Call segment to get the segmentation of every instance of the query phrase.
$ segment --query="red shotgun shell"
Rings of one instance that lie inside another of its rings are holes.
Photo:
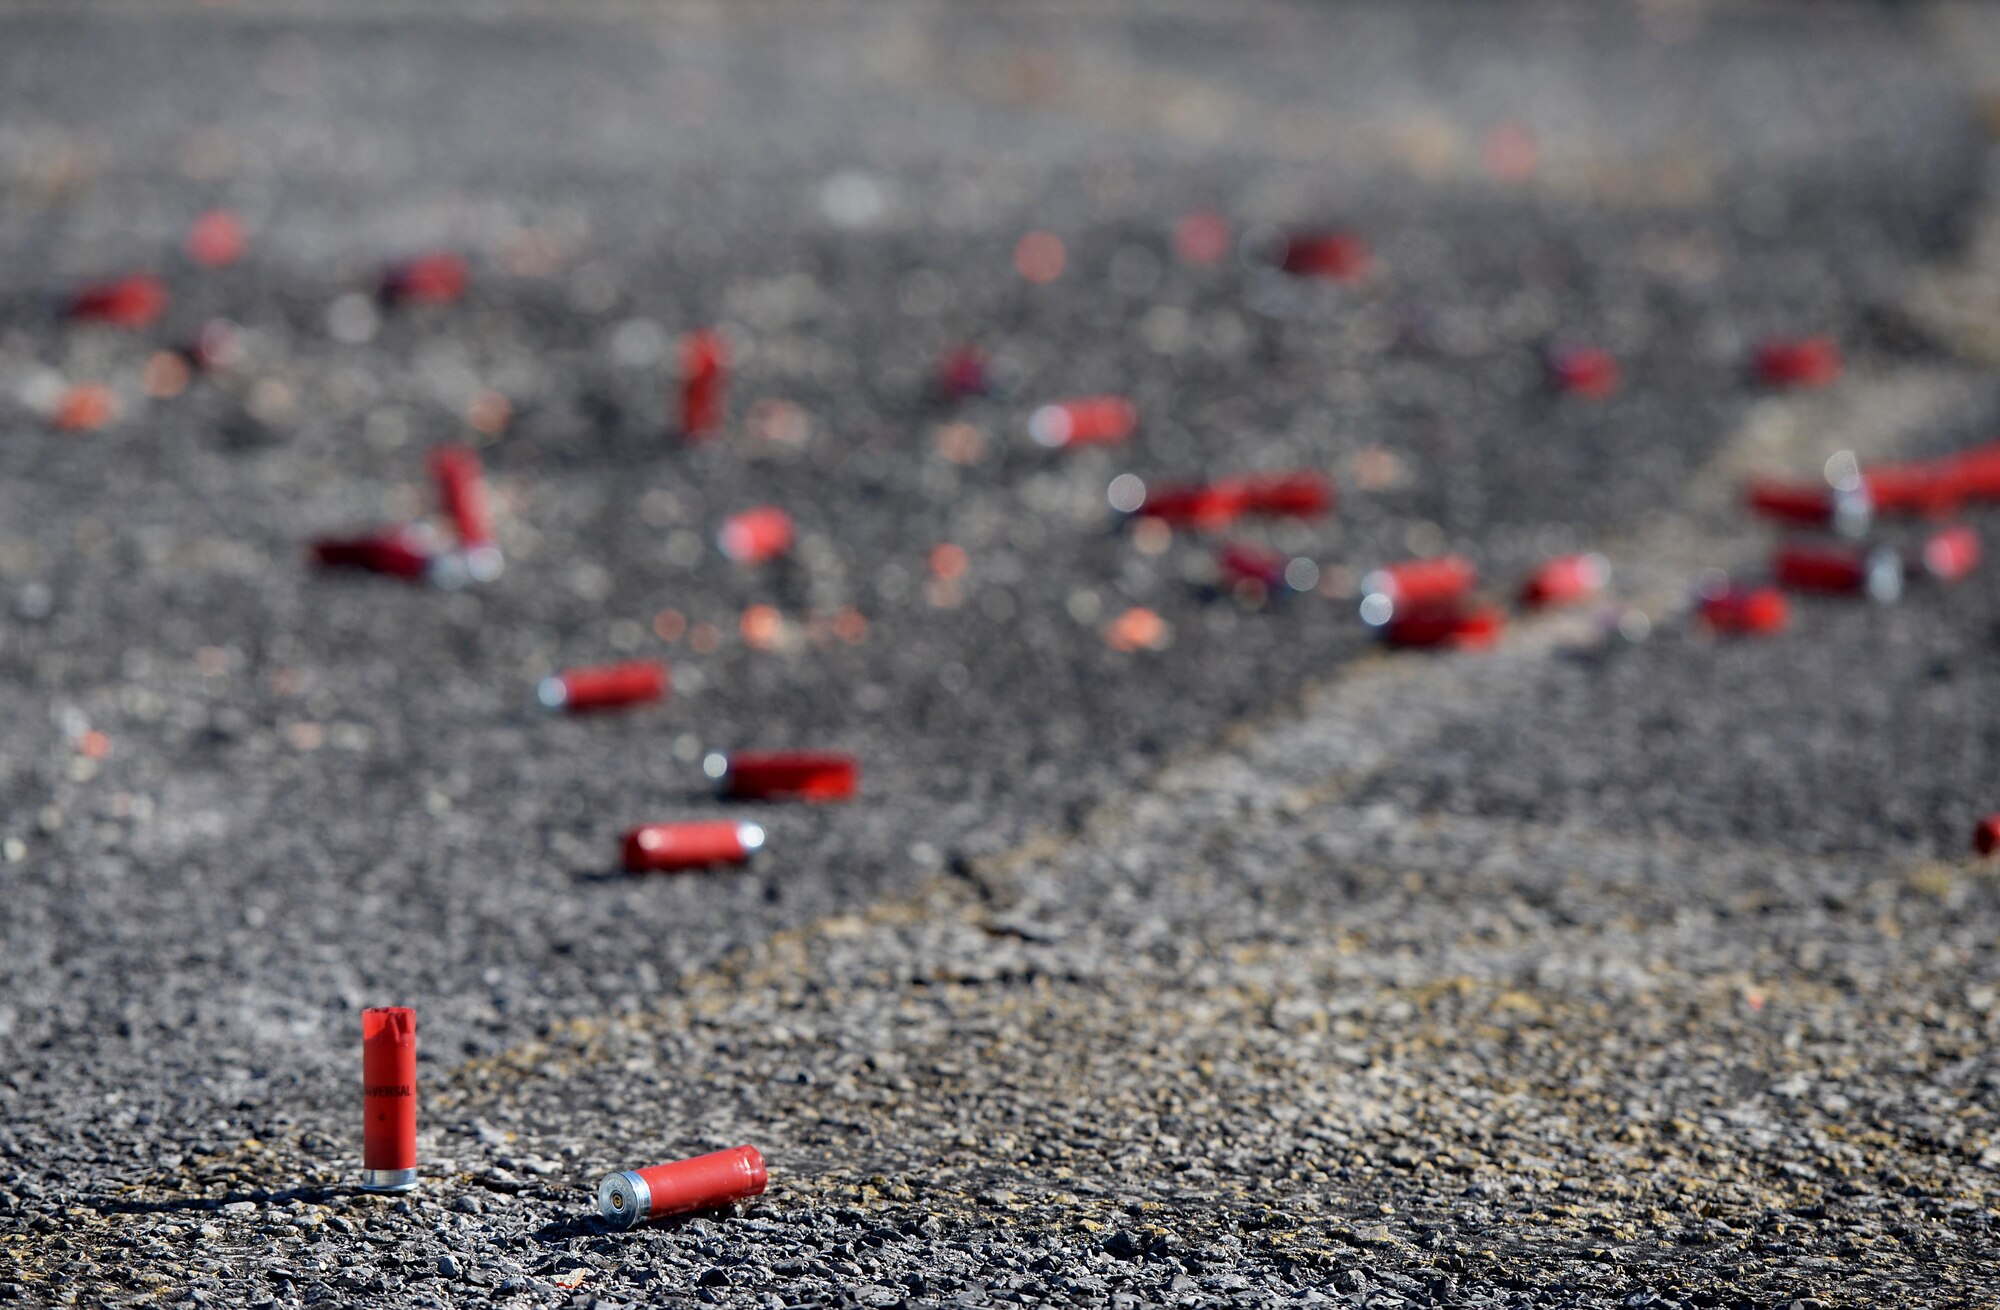
[[[1210,529],[1226,527],[1238,517],[1248,514],[1305,518],[1321,517],[1331,509],[1337,496],[1331,482],[1314,471],[1301,471],[1278,474],[1255,474],[1223,479],[1207,484],[1163,488],[1155,492],[1144,492],[1133,514],[1160,518],[1166,522]]]
[[[713,821],[705,822],[650,824],[632,828],[623,840],[623,866],[630,872],[667,872],[703,868],[721,864],[742,864],[765,844],[765,832],[758,824],[743,822]]]
[[[1550,386],[1559,392],[1595,399],[1607,398],[1619,391],[1621,384],[1621,371],[1616,358],[1604,349],[1595,347],[1576,347],[1552,351],[1546,360]]]
[[[1953,490],[1963,499],[1982,500],[2000,499],[2000,442],[1992,442],[1951,456],[1945,462]]]
[[[677,1214],[714,1209],[763,1194],[769,1180],[764,1159],[755,1147],[746,1145],[690,1159],[610,1174],[600,1180],[597,1196],[600,1216],[622,1228]]]
[[[404,526],[360,537],[318,539],[312,546],[314,560],[320,567],[360,569],[413,581],[421,581],[433,577],[437,557],[425,533]]]
[[[1610,577],[1610,565],[1603,555],[1593,553],[1562,555],[1546,561],[1531,574],[1522,589],[1521,603],[1531,609],[1574,603],[1592,598],[1607,585]]]
[[[362,1187],[371,1191],[407,1191],[417,1186],[417,1080],[415,1019],[413,1009],[405,1007],[366,1008],[362,1014],[364,1123]]]
[[[1777,584],[1791,589],[1839,594],[1863,594],[1884,603],[1896,600],[1901,594],[1904,576],[1901,558],[1893,548],[1881,546],[1865,550],[1849,547],[1823,547],[1793,545],[1782,547],[1773,554],[1771,572]]]
[[[545,708],[565,710],[572,713],[610,709],[664,699],[669,679],[667,665],[657,661],[641,660],[601,666],[574,668],[542,679],[537,687],[536,698]]]
[[[682,434],[687,437],[702,437],[719,430],[722,426],[730,354],[726,339],[717,331],[704,329],[689,333],[682,338],[680,349]]]
[[[1745,491],[1746,504],[1756,513],[1779,522],[1830,528],[1846,536],[1859,536],[1865,532],[1873,520],[1876,502],[1871,488],[1865,477],[1858,485],[1837,488],[1824,483],[1755,481],[1748,484]]]
[[[1029,418],[1029,432],[1034,441],[1045,447],[1056,449],[1085,445],[1119,443],[1127,439],[1136,427],[1137,411],[1132,402],[1120,396],[1102,395],[1058,401],[1038,407]]]
[[[1776,387],[1821,387],[1836,381],[1842,373],[1842,359],[1838,344],[1827,335],[1798,339],[1774,338],[1759,344],[1754,355],[1754,367],[1758,376],[1765,384]]]
[[[1727,586],[1700,598],[1697,609],[1698,618],[1714,632],[1738,635],[1766,635],[1785,630],[1789,621],[1789,603],[1782,592],[1772,587],[1744,588]]]
[[[713,751],[704,759],[703,770],[724,796],[742,799],[796,799],[819,802],[851,799],[857,790],[859,767],[854,757],[840,752],[739,752],[731,755]]]
[[[1372,258],[1366,242],[1359,235],[1343,232],[1325,233],[1294,233],[1285,238],[1279,261],[1280,268],[1288,274],[1347,282],[1358,280],[1368,273],[1372,265]]]
[[[1388,621],[1398,610],[1454,604],[1470,593],[1477,581],[1477,571],[1470,561],[1458,555],[1406,561],[1373,570],[1362,578],[1362,618],[1372,626],[1378,626]]]
[[[1991,856],[2000,846],[2000,814],[1993,814],[1985,817],[1977,825],[1974,835],[1974,847],[1977,853],[1983,856]]]
[[[1968,525],[1957,525],[1937,531],[1925,541],[1922,550],[1923,566],[1928,574],[1941,581],[1956,581],[1968,575],[1980,562],[1982,552],[1981,541],[1975,529]]]
[[[168,290],[163,280],[152,275],[138,274],[85,287],[71,302],[68,312],[69,318],[129,329],[145,329],[161,317],[168,303]]]
[[[1383,635],[1389,645],[1400,648],[1418,648],[1487,649],[1497,644],[1504,628],[1504,615],[1497,607],[1487,606],[1466,607],[1452,603],[1433,603],[1408,608],[1392,616],[1383,627]]]
[[[959,346],[948,351],[940,360],[937,372],[938,387],[944,396],[951,399],[990,395],[992,386],[986,352],[972,346]]]
[[[470,447],[454,443],[435,447],[429,455],[429,469],[443,509],[458,536],[465,574],[473,580],[483,582],[499,577],[504,561],[493,539],[480,458]]]
[[[469,271],[464,259],[450,251],[435,251],[392,267],[384,274],[380,289],[381,298],[386,302],[442,305],[454,303],[461,299],[469,283]]]
[[[1290,557],[1268,547],[1248,542],[1227,542],[1218,549],[1216,557],[1217,576],[1225,586],[1246,587],[1269,594],[1309,591],[1319,582],[1319,568],[1314,562],[1303,557]]]
[[[718,532],[717,543],[723,554],[735,562],[747,564],[763,563],[788,553],[794,543],[793,521],[786,512],[774,506],[761,506],[731,516]]]
[[[216,209],[201,214],[191,227],[186,240],[186,249],[190,258],[203,266],[218,267],[232,264],[241,258],[247,245],[246,229],[241,219],[232,210]]]

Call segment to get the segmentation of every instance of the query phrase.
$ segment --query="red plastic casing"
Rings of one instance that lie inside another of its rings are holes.
[[[1051,402],[1035,410],[1029,420],[1030,434],[1038,444],[1053,448],[1116,443],[1126,440],[1136,428],[1138,417],[1136,406],[1123,396],[1101,395]]]
[[[720,780],[725,794],[739,799],[795,799],[817,802],[848,800],[857,792],[859,769],[857,759],[842,752],[740,752],[726,757],[726,772]]]
[[[1617,393],[1621,385],[1621,370],[1616,358],[1607,351],[1596,347],[1578,347],[1551,352],[1547,362],[1548,374],[1551,387],[1560,392],[1592,399],[1603,399]]]
[[[1385,566],[1366,575],[1363,581],[1364,592],[1387,595],[1398,609],[1433,606],[1458,601],[1471,592],[1477,581],[1477,568],[1463,556],[1442,556],[1433,558],[1405,561]]]
[[[1314,234],[1295,234],[1287,236],[1279,265],[1285,273],[1349,283],[1364,277],[1372,266],[1372,258],[1366,242],[1358,235],[1344,232]]]
[[[423,255],[389,269],[384,275],[381,285],[381,298],[388,302],[443,305],[457,302],[464,294],[470,279],[468,266],[460,256],[448,251],[438,251]]]
[[[756,1147],[746,1145],[685,1160],[642,1168],[635,1171],[650,1190],[651,1202],[647,1217],[651,1219],[716,1208],[763,1194],[769,1180],[764,1159]]]
[[[417,1104],[416,1023],[413,1009],[406,1007],[365,1008],[362,1015],[363,1044],[364,1168],[368,1170],[405,1170],[417,1167]]]
[[[1165,488],[1148,494],[1137,513],[1169,522],[1210,529],[1226,527],[1238,517],[1248,514],[1310,518],[1326,514],[1335,504],[1336,493],[1332,483],[1317,472],[1299,471],[1280,474],[1242,475],[1208,484]]]
[[[1991,856],[2000,846],[2000,814],[1991,814],[1982,819],[1976,827],[1974,837],[1974,847],[1977,853],[1983,856]]]
[[[1841,376],[1843,365],[1838,343],[1826,335],[1799,339],[1771,339],[1760,344],[1754,353],[1754,367],[1759,378],[1767,385],[1785,387],[1817,387],[1831,384]]]
[[[1822,526],[1830,523],[1834,518],[1835,502],[1833,491],[1824,484],[1753,481],[1746,489],[1746,502],[1752,510],[1764,516],[1782,521],[1812,526]]]
[[[1862,591],[1868,581],[1869,559],[1863,551],[1851,548],[1800,546],[1783,546],[1773,553],[1771,567],[1772,578],[1780,585],[1792,589],[1844,594]]]
[[[738,513],[726,520],[718,534],[717,543],[724,555],[737,563],[754,564],[766,562],[790,552],[795,536],[793,521],[785,511],[773,506],[761,506]]]
[[[1981,562],[1982,546],[1978,533],[1970,525],[1957,525],[1935,532],[1923,543],[1922,554],[1924,568],[1933,577],[1942,581],[1956,581],[1968,575]]]
[[[68,309],[69,318],[131,329],[144,328],[157,321],[166,309],[169,295],[165,281],[153,275],[137,274],[87,286],[74,297]]]
[[[972,346],[959,346],[948,351],[939,361],[937,372],[937,383],[942,394],[951,399],[989,395],[991,388],[987,356],[984,351]]]
[[[726,385],[730,356],[726,340],[717,331],[703,329],[692,332],[683,337],[680,348],[682,433],[688,437],[702,437],[722,428]]]
[[[564,691],[559,707],[570,712],[596,711],[661,700],[667,693],[669,677],[667,666],[659,661],[642,660],[566,670],[556,676]]]
[[[632,872],[669,872],[745,862],[750,854],[742,839],[742,824],[734,821],[649,824],[632,828],[623,840],[623,859],[625,870]]]
[[[1597,595],[1608,581],[1609,567],[1601,555],[1586,553],[1555,557],[1538,566],[1525,583],[1521,595],[1522,604],[1531,608],[1541,608],[1580,602]]]
[[[1697,612],[1701,621],[1716,632],[1741,635],[1765,635],[1782,631],[1788,626],[1790,614],[1789,602],[1781,591],[1770,587],[1745,589],[1734,588],[1700,599]]]
[[[320,567],[361,569],[413,581],[425,580],[433,561],[432,553],[407,532],[391,530],[367,536],[351,538],[327,538],[314,541],[312,548],[313,559]]]
[[[1450,604],[1432,604],[1404,610],[1394,615],[1383,629],[1384,638],[1392,646],[1402,648],[1420,648],[1487,649],[1497,644],[1505,626],[1504,614],[1496,607],[1482,606],[1466,608]]]
[[[458,444],[446,444],[430,451],[429,467],[443,510],[452,523],[462,545],[468,548],[487,546],[493,542],[480,458],[471,448]]]
[[[1253,583],[1271,592],[1286,587],[1285,572],[1290,559],[1282,553],[1257,544],[1245,542],[1227,542],[1219,548],[1216,555],[1216,565],[1219,577],[1225,584]]]

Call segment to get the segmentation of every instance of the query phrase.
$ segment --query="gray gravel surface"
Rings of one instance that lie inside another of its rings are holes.
[[[1890,609],[1805,601],[1788,636],[1730,644],[1689,633],[1680,613],[1697,570],[1754,567],[1770,541],[1733,503],[1743,473],[1948,449],[1994,434],[1992,287],[2000,276],[1977,22],[1915,6],[1359,7],[573,6],[21,6],[0,26],[0,992],[0,1295],[29,1302],[445,1305],[909,1303],[1614,1305],[1983,1304],[1993,1297],[1998,893],[1962,852],[2000,751],[1988,724],[2000,590],[1991,573]],[[1542,553],[1604,548],[1653,639],[1605,643],[1593,615],[1527,623],[1487,656],[1384,656],[1353,620],[1353,578],[1384,557],[1455,547],[1479,559],[1499,596]],[[1141,543],[1111,522],[1105,483],[1299,465],[1341,478],[1336,519],[1250,531],[1323,567],[1319,592],[1263,607],[1208,594],[1208,540]],[[453,595],[306,569],[306,539],[425,513],[422,458],[490,390],[513,416],[483,441],[510,567],[497,585]],[[772,846],[750,871],[636,880],[615,873],[616,837],[633,822],[724,813],[699,784],[703,750],[838,745],[863,757],[864,797],[840,808],[755,807]],[[357,1009],[419,1009],[425,1187],[403,1200],[358,1194]],[[614,1235],[587,1217],[599,1174],[750,1140],[765,1150],[772,1191],[736,1212]],[[1335,223],[1367,234],[1379,270],[1347,290],[1174,259],[1173,222],[1199,204],[1242,233]],[[530,713],[533,680],[564,665],[651,653],[675,668],[668,705],[584,721]],[[729,432],[692,450],[667,434],[675,336],[720,323],[739,349]],[[60,324],[48,296],[72,278],[145,266],[170,278],[168,321],[137,335]],[[1053,457],[1024,438],[1034,402],[1104,389],[1135,397],[1144,427],[1131,449]],[[1820,396],[1760,395],[1740,368],[1747,343],[1773,330],[1835,333],[1851,376]],[[476,278],[464,305],[384,311],[367,298],[384,260],[438,244],[468,251]],[[215,313],[244,325],[246,362],[169,400],[143,395],[141,365]],[[1537,351],[1567,336],[1612,346],[1628,385],[1601,405],[1547,396]],[[793,560],[745,572],[708,545],[723,514],[769,501],[800,520]],[[243,264],[197,272],[174,249],[193,214],[219,203],[251,220]],[[928,386],[940,350],[965,339],[994,354],[1006,393],[947,405]],[[85,435],[48,429],[47,395],[85,378],[114,385],[122,416]],[[1541,154],[1529,183],[1488,176],[1484,134],[1518,119]],[[1010,264],[1028,229],[1064,240],[1064,276],[1033,287]],[[1131,605],[1165,620],[1164,649],[1115,651],[1101,628]],[[775,650],[741,635],[754,604],[788,616]],[[956,583],[929,570],[939,543],[968,554]]]

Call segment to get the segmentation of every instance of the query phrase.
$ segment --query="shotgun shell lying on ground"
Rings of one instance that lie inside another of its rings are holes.
[[[1099,444],[1111,444],[1127,440],[1137,425],[1137,410],[1130,400],[1118,396],[1093,396],[1055,402],[1041,406],[1031,413],[1028,424],[1030,435],[1037,444],[1053,449]]]
[[[597,1191],[599,1215],[612,1224],[623,1228],[677,1214],[709,1210],[763,1194],[769,1177],[762,1155],[755,1147],[746,1145],[685,1160],[610,1174],[601,1179]]]
[[[577,712],[611,709],[664,699],[668,685],[668,669],[662,662],[641,660],[609,665],[570,669],[543,679],[537,686],[536,699],[546,708]]]
[[[818,802],[850,799],[858,788],[858,763],[852,756],[837,752],[792,752],[712,752],[703,761],[703,772],[715,783],[720,795],[741,799],[795,799]]]
[[[745,862],[765,844],[765,832],[758,824],[729,821],[648,824],[631,829],[623,839],[623,867],[630,872],[672,872]]]

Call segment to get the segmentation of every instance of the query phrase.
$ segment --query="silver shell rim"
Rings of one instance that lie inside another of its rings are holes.
[[[404,1192],[412,1190],[418,1185],[418,1170],[414,1167],[403,1169],[363,1169],[361,1188],[371,1192]]]
[[[650,1189],[641,1175],[633,1171],[622,1171],[606,1175],[599,1183],[597,1191],[598,1209],[601,1217],[613,1225],[624,1227],[634,1226],[649,1213],[651,1206]]]

